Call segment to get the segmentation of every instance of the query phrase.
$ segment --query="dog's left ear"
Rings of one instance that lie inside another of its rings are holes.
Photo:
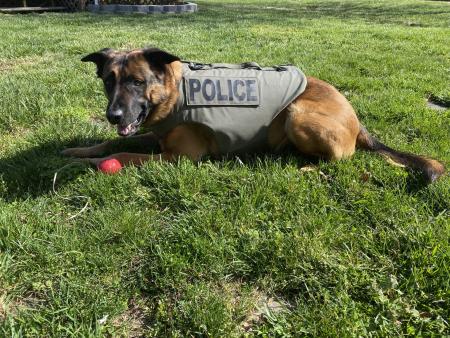
[[[97,76],[100,77],[102,76],[104,67],[106,63],[109,59],[113,50],[109,48],[105,48],[97,52],[89,54],[81,59],[82,62],[92,62],[96,64],[97,68]]]
[[[157,68],[161,70],[164,70],[164,66],[171,63],[175,61],[180,61],[180,58],[157,48],[144,48],[143,51],[144,56],[149,63]]]

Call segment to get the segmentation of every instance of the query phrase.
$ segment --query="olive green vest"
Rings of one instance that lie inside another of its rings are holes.
[[[291,66],[279,66],[264,68],[259,67],[256,63],[235,64],[199,64],[183,62],[183,79],[179,85],[180,96],[174,110],[168,117],[154,125],[150,126],[150,130],[162,138],[169,131],[179,124],[198,123],[208,127],[214,134],[221,154],[236,153],[242,153],[264,149],[267,145],[268,127],[275,117],[297,97],[304,91],[307,83],[305,75],[298,68]]]

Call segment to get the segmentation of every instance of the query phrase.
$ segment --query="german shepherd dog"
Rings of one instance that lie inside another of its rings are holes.
[[[268,129],[267,144],[274,151],[291,144],[302,154],[330,160],[338,160],[352,156],[356,147],[381,154],[398,164],[421,172],[428,182],[433,182],[445,173],[445,166],[437,160],[392,149],[376,139],[360,124],[353,108],[344,96],[330,84],[312,77],[308,77],[306,89],[273,119]],[[103,81],[108,103],[105,115],[110,123],[117,126],[118,134],[142,143],[154,141],[155,135],[151,133],[135,135],[140,127],[150,127],[167,118],[174,110],[179,94],[178,86],[182,78],[182,64],[179,58],[169,53],[156,48],[145,48],[125,52],[106,49],[85,56],[82,61],[95,63],[97,67],[97,74]],[[182,156],[198,162],[203,156],[219,157],[226,154],[221,154],[216,139],[210,129],[200,124],[179,124],[159,138],[161,154],[130,153],[124,152],[113,154],[107,157],[100,157],[112,144],[111,140],[94,146],[65,149],[62,154],[76,157],[95,165],[106,159],[115,158],[123,165],[139,165],[146,161],[153,160],[173,161]]]

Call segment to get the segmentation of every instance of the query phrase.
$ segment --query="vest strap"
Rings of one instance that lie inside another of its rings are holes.
[[[287,71],[286,66],[291,66],[287,64],[280,65],[276,65],[271,67],[261,67],[258,63],[254,62],[246,62],[239,64],[217,63],[206,64],[204,63],[199,63],[188,61],[183,61],[181,62],[187,64],[190,69],[194,71],[197,70],[223,69],[254,69],[264,71],[276,71],[280,72],[283,71]]]

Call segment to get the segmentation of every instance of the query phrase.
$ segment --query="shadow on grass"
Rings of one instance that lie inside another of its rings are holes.
[[[55,141],[40,144],[34,147],[17,153],[0,161],[0,196],[9,201],[37,197],[52,192],[54,174],[64,167],[64,169],[58,177],[58,189],[81,175],[85,174],[90,166],[82,163],[75,163],[74,159],[60,155],[61,150],[69,147],[93,145],[105,141],[100,139],[84,139],[76,138],[67,142]],[[218,162],[225,160],[240,161],[250,168],[257,168],[261,166],[261,161],[280,161],[282,165],[292,164],[293,160],[299,168],[308,165],[315,165],[320,162],[317,158],[299,155],[293,146],[277,154],[264,152],[250,155],[239,156],[239,160],[235,156],[224,159],[211,160]],[[118,152],[159,153],[160,151],[157,141],[145,144],[133,142],[132,139],[116,139],[103,156]],[[426,180],[420,175],[416,173],[411,173],[408,177],[406,191],[413,194],[424,188],[427,184]],[[375,186],[383,187],[384,184],[374,181]],[[70,162],[75,164],[69,166]]]
[[[74,159],[61,155],[60,152],[64,149],[70,147],[93,145],[105,141],[101,139],[83,139],[77,138],[66,142],[54,141],[43,143],[23,151],[19,151],[11,156],[3,158],[0,162],[0,196],[9,201],[44,195],[52,191],[53,179],[55,173],[64,167],[64,170],[58,176],[58,188],[74,180],[79,176],[87,172],[89,165],[82,163],[75,163]],[[121,140],[113,143],[111,148],[103,155],[107,155],[114,152],[128,151],[139,152],[158,152],[160,147],[156,144],[138,144]],[[75,165],[66,166],[71,163]]]
[[[89,138],[82,139],[75,138],[66,142],[54,141],[43,143],[23,151],[19,151],[11,156],[3,158],[0,162],[0,197],[8,201],[19,199],[34,198],[52,192],[54,174],[58,172],[57,184],[59,188],[85,174],[91,166],[78,162],[74,159],[59,154],[64,148],[94,145],[104,141],[103,139]],[[317,159],[298,156],[292,147],[276,155],[261,153],[238,157],[244,164],[252,168],[260,167],[262,158],[271,159],[282,159],[282,164],[291,163],[294,156],[299,166],[318,162]],[[102,156],[120,152],[151,153],[159,153],[160,149],[157,140],[150,143],[137,143],[130,139],[124,139],[116,138],[111,146]],[[218,162],[227,159],[212,160]]]
[[[348,20],[361,20],[374,23],[392,23],[403,24],[407,26],[447,26],[443,16],[450,14],[450,8],[439,6],[435,0],[428,3],[405,4],[389,3],[357,2],[315,1],[314,3],[298,4],[290,4],[274,6],[267,2],[257,4],[247,3],[240,4],[232,3],[199,3],[200,9],[198,13],[186,15],[151,15],[144,17],[139,14],[124,15],[104,14],[91,14],[76,17],[76,20],[67,20],[67,26],[84,26],[88,24],[101,23],[133,27],[137,24],[141,24],[146,20],[150,20],[155,24],[166,24],[171,27],[173,24],[190,26],[197,24],[205,24],[211,27],[226,24],[241,25],[243,20],[256,24],[267,24],[274,23],[286,25],[290,25],[291,20],[337,19]],[[442,16],[444,20],[435,20],[437,16]],[[411,21],[413,19],[420,22]]]
[[[36,146],[23,151],[18,151],[14,155],[3,158],[0,162],[0,196],[9,201],[17,199],[25,199],[29,197],[35,197],[49,193],[52,188],[52,182],[54,174],[60,168],[71,162],[71,160],[60,155],[59,151],[69,146],[58,141],[51,141]],[[68,168],[64,175],[64,179],[58,180],[58,186],[68,182],[67,176],[73,180],[86,171],[87,166],[77,165]],[[87,140],[87,142],[94,142],[100,140]]]

